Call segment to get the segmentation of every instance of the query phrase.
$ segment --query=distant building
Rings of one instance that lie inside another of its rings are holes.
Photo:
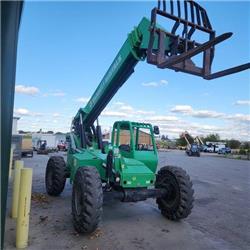
[[[18,123],[17,125],[19,119],[21,118],[19,117],[14,116],[13,118],[12,127],[12,133],[13,135],[18,134],[18,128],[17,130],[18,126],[17,127]]]

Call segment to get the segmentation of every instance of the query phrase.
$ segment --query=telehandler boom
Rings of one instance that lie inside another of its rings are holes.
[[[215,45],[229,38],[233,33],[227,33],[216,36],[206,12],[200,5],[193,1],[184,1],[182,9],[180,1],[169,1],[169,12],[165,1],[158,2],[158,6],[152,10],[150,20],[144,17],[137,27],[133,29],[126,40],[86,106],[78,111],[72,122],[70,137],[70,143],[66,163],[61,156],[51,156],[47,164],[45,181],[48,194],[56,196],[62,192],[67,178],[73,183],[72,202],[72,212],[75,229],[80,233],[90,233],[96,229],[101,218],[103,198],[103,194],[111,194],[122,201],[140,201],[149,198],[155,198],[161,213],[168,219],[177,220],[187,217],[191,212],[193,205],[193,194],[192,183],[186,172],[182,168],[171,166],[165,166],[156,173],[158,162],[158,155],[153,135],[159,134],[159,128],[148,123],[142,123],[126,121],[117,121],[113,126],[111,146],[103,147],[101,128],[98,122],[98,117],[118,90],[132,74],[137,63],[144,60],[162,69],[166,68],[203,77],[205,79],[212,79],[238,72],[249,68],[249,63],[215,73],[210,73],[215,51]],[[174,22],[172,29],[168,32],[156,22],[158,15]],[[192,39],[193,35],[197,31],[208,34],[207,42],[201,43]],[[201,66],[196,66],[191,57],[203,52],[203,62]],[[147,147],[142,146],[142,135],[147,133],[149,140]],[[128,140],[124,142],[120,139],[125,132],[128,136]]]
[[[198,144],[195,137],[195,139],[186,131],[180,135],[182,136],[180,137],[183,137],[187,143],[186,150],[186,154],[189,156],[196,156],[200,157],[200,151],[199,142]]]

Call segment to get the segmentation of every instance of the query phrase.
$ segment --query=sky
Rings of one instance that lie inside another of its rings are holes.
[[[156,1],[135,2],[31,2],[25,1],[19,34],[16,80],[14,114],[22,118],[18,121],[18,129],[28,131],[49,130],[65,132],[69,131],[72,118],[80,107],[84,107],[103,77],[129,33],[140,21],[142,17],[150,17],[151,9],[156,5]],[[144,61],[138,63],[133,74],[113,98],[100,117],[100,122],[104,130],[108,131],[116,120],[127,120],[149,122],[155,125],[159,125],[161,134],[167,135],[171,138],[177,138],[179,134],[186,130],[192,135],[205,135],[217,132],[223,138],[233,138],[243,140],[250,140],[250,70],[211,81],[207,81],[202,78],[166,69],[159,69],[153,65],[148,64]],[[250,57],[250,2],[232,2],[202,1],[201,4],[206,10],[217,35],[230,31],[234,33],[230,39],[217,46],[212,71],[216,71],[248,62]]]

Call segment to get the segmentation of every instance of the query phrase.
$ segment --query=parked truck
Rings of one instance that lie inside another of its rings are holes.
[[[22,135],[22,140],[21,149],[22,157],[27,156],[33,157],[33,152],[32,139],[32,135]]]

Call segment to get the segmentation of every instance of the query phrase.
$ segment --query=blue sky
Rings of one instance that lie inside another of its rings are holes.
[[[84,107],[88,99],[92,94],[116,55],[126,38],[128,33],[138,24],[143,16],[149,17],[151,9],[155,6],[156,1],[144,2],[25,2],[20,31],[18,49],[15,103],[15,114],[21,117],[18,129],[36,131],[40,129],[58,131],[68,131],[72,118],[80,107]],[[172,138],[178,136],[182,131],[187,130],[194,135],[202,135],[218,132],[222,138],[235,138],[243,140],[249,139],[250,105],[250,73],[247,71],[212,81],[207,81],[194,76],[167,70],[162,70],[141,61],[135,68],[135,72],[118,92],[103,113],[100,120],[106,130],[110,128],[115,120],[125,119],[143,121],[149,121],[160,126],[161,132]],[[212,24],[218,35],[230,31],[234,33],[233,37],[217,47],[213,69],[215,71],[248,62],[250,57],[250,2],[228,2],[202,1],[202,6],[206,8]]]

